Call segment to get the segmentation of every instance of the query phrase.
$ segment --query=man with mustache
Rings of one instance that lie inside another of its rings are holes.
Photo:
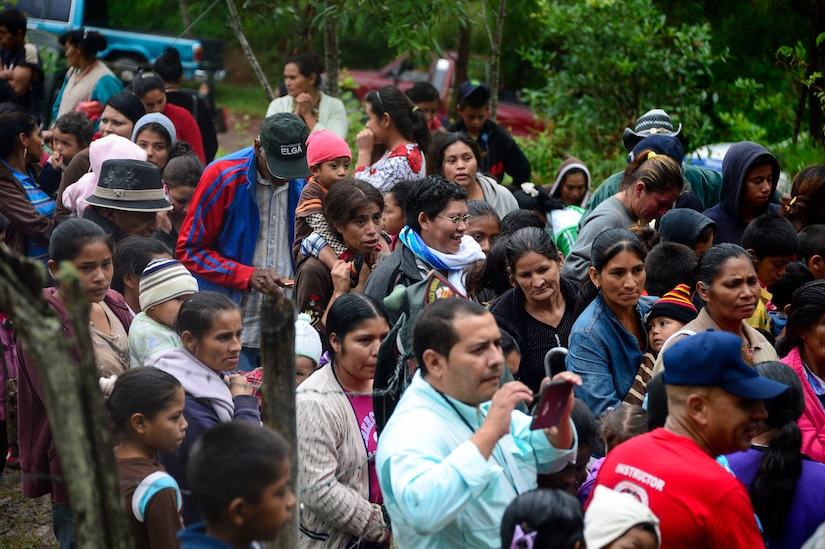
[[[530,430],[531,418],[514,408],[521,402],[532,402],[533,394],[522,382],[511,382],[499,387],[504,361],[500,345],[501,334],[491,313],[479,304],[461,298],[439,299],[420,312],[414,327],[412,342],[419,368],[379,438],[376,467],[386,506],[392,520],[393,535],[400,548],[449,547],[497,548],[501,546],[499,530],[505,508],[518,495],[536,488],[536,474],[557,471],[576,459],[577,445],[575,429],[570,419],[573,402],[572,391],[558,426],[543,430]],[[568,371],[554,377],[579,385],[581,379]]]

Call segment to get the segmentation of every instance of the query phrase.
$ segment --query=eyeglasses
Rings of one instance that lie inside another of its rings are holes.
[[[451,216],[451,217],[439,215],[435,216],[451,221],[455,225],[459,224],[460,221],[467,225],[472,218],[472,215],[467,214],[463,216]]]

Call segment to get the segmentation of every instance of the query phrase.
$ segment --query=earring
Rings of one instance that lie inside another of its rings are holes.
[[[23,158],[24,164],[27,158],[27,146],[24,146],[24,151]]]

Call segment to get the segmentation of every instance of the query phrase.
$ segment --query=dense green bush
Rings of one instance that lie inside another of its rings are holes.
[[[649,0],[540,0],[534,14],[541,32],[533,47],[521,49],[523,56],[531,62],[536,70],[546,75],[545,86],[525,92],[531,105],[550,120],[556,128],[566,128],[565,135],[554,138],[560,146],[573,149],[583,146],[596,154],[616,155],[621,151],[620,135],[624,128],[632,124],[637,116],[651,108],[663,108],[686,125],[691,136],[698,143],[704,143],[713,125],[702,109],[712,92],[714,66],[724,60],[724,56],[713,51],[710,45],[710,24],[671,25]]]

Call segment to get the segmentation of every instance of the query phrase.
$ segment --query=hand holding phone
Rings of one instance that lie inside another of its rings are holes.
[[[546,382],[542,387],[538,398],[534,403],[532,411],[533,420],[530,427],[532,430],[545,429],[558,426],[564,414],[574,384],[564,379]]]
[[[543,384],[540,392],[534,400],[531,412],[533,419],[531,426],[532,430],[556,427],[563,416],[574,384],[564,379],[557,379]],[[569,353],[565,347],[554,347],[547,351],[544,360],[544,366],[547,379],[552,378],[551,359],[557,354],[565,356]]]

